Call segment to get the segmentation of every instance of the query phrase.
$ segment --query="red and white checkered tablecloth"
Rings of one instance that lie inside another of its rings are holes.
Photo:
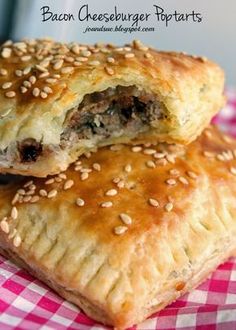
[[[89,330],[106,330],[110,328],[98,324],[86,316],[74,306],[62,299],[46,286],[7,260],[0,256],[0,330],[18,329],[19,330],[33,330],[38,329],[47,330],[51,329],[62,330],[68,329]],[[128,330],[138,330],[191,330],[195,329],[200,330],[232,330],[236,329],[236,258],[232,258],[227,262],[219,267],[206,281],[191,293],[185,295],[159,313],[157,313],[141,324]],[[221,112],[213,121],[224,130],[236,137],[236,90],[227,90],[228,102],[226,106]]]

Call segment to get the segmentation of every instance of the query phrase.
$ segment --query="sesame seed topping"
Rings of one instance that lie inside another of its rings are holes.
[[[53,78],[47,78],[46,81],[47,83],[52,84],[56,83],[57,79]]]
[[[118,188],[124,188],[125,186],[124,180],[123,182],[122,180],[118,182],[117,185]]]
[[[110,150],[114,151],[118,151],[122,149],[123,146],[120,144],[114,144],[116,145],[111,145],[110,148]]]
[[[111,181],[116,184],[116,183],[120,182],[121,179],[118,177],[116,178],[115,178]]]
[[[175,162],[175,157],[172,155],[168,154],[167,156],[166,154],[166,158],[168,162],[174,164]]]
[[[11,211],[11,217],[13,220],[17,219],[18,215],[18,211],[16,207],[14,205]]]
[[[43,72],[47,72],[47,69],[44,67],[40,65],[36,64],[35,67],[38,71]]]
[[[28,195],[23,198],[23,202],[29,202],[31,200],[32,196]]]
[[[34,97],[38,97],[40,93],[40,89],[36,87],[36,88],[33,89],[32,94]]]
[[[77,206],[79,206],[80,207],[85,205],[85,203],[83,199],[79,198],[77,198],[76,201]]]
[[[100,64],[101,63],[97,60],[93,60],[95,61],[91,61],[90,60],[89,65],[95,66],[99,66]]]
[[[46,182],[45,180],[45,185],[48,185],[54,183],[55,179],[54,181],[54,178],[52,178],[48,179]]]
[[[136,56],[132,53],[128,53],[123,56],[127,59],[130,58],[134,58],[132,57]]]
[[[230,172],[234,175],[236,175],[236,167],[230,167]]]
[[[52,198],[56,196],[58,192],[57,191],[56,189],[52,189],[52,190],[48,192],[47,196],[48,198]]]
[[[53,68],[54,70],[58,70],[62,68],[64,62],[65,61],[61,59],[59,60],[58,60],[54,63]]]
[[[230,144],[231,142],[232,144],[232,138],[226,135],[222,135],[222,140],[225,142]]]
[[[17,192],[12,200],[11,204],[13,205],[17,203],[19,199],[19,195],[20,196],[18,192]]]
[[[130,164],[127,164],[124,169],[127,173],[131,172],[132,170],[132,168]]]
[[[168,178],[165,182],[169,185],[176,185],[176,180],[171,178],[169,180]]]
[[[167,212],[170,212],[173,208],[173,203],[171,202],[167,202],[169,203],[165,204],[165,207],[164,207]]]
[[[18,70],[15,71],[15,75],[19,77],[21,77],[23,75],[23,71],[18,69]]]
[[[10,239],[14,238],[17,233],[17,230],[14,228],[12,232],[8,235],[9,240]]]
[[[81,181],[83,181],[87,179],[88,179],[89,175],[87,172],[83,172],[85,173],[82,173],[80,177]]]
[[[5,93],[5,96],[8,98],[14,98],[16,95],[15,91],[9,91]]]
[[[205,157],[210,158],[211,158],[215,157],[214,153],[208,151],[204,151],[203,153]]]
[[[49,86],[45,86],[43,89],[44,92],[48,94],[54,93],[53,92],[53,91]]]
[[[80,166],[81,167],[80,172],[83,173],[88,173],[92,172],[92,169],[87,168],[83,168]]]
[[[146,162],[146,166],[150,168],[155,168],[156,166],[156,164],[152,161],[151,160]]]
[[[164,157],[163,159],[159,159],[156,161],[156,165],[164,166],[167,165],[167,161]]]
[[[64,190],[70,189],[74,184],[74,181],[70,179],[66,181],[63,188],[64,188]]]
[[[27,88],[30,88],[31,87],[31,83],[29,81],[25,80],[23,83],[23,86]]]
[[[165,157],[165,154],[164,153],[156,152],[155,152],[153,156],[155,157],[153,158],[160,159],[161,159]]]
[[[92,166],[94,170],[99,171],[101,171],[101,167],[100,164],[96,163],[95,162]]]
[[[149,53],[145,53],[144,56],[146,58],[151,58],[153,56]]]
[[[159,207],[159,202],[155,199],[151,198],[150,197],[148,201],[151,206],[155,207]]]
[[[180,182],[186,185],[190,184],[189,183],[187,179],[185,177],[181,176],[177,179],[180,181]]]
[[[142,147],[140,146],[135,146],[133,147],[132,148],[132,152],[135,152],[136,153],[141,151],[142,149]]]
[[[10,57],[12,52],[11,48],[3,48],[2,53],[1,51],[1,56],[4,58],[9,58]]]
[[[64,74],[71,73],[75,70],[74,69],[73,67],[64,67],[61,69],[61,73]]]
[[[15,247],[19,247],[20,246],[22,241],[20,236],[18,234],[14,237],[13,242],[13,244]]]
[[[24,62],[28,61],[33,57],[29,55],[26,55],[21,57],[21,61]]]
[[[47,195],[47,191],[43,189],[39,190],[39,195],[43,197],[46,197]]]
[[[45,78],[49,76],[49,72],[47,71],[44,72],[39,75],[40,80],[41,78]]]
[[[114,228],[114,233],[117,235],[121,235],[125,233],[127,231],[128,227],[124,226],[118,226]]]
[[[8,73],[6,69],[1,68],[0,71],[0,75],[2,76],[6,76]]]
[[[177,176],[180,174],[179,170],[175,169],[172,169],[169,171],[170,175]]]
[[[2,89],[7,89],[11,87],[12,86],[12,82],[6,82],[2,85]]]
[[[104,202],[100,204],[102,208],[108,208],[112,207],[113,203],[110,201],[106,201],[108,202]]]
[[[37,195],[36,195],[32,197],[30,201],[30,203],[35,203],[39,201],[40,197]]]
[[[23,75],[26,75],[30,73],[31,69],[31,67],[29,66],[27,67],[23,70]]]
[[[114,73],[115,73],[113,69],[109,67],[105,67],[104,69],[108,75],[114,75]]]
[[[63,179],[67,179],[67,177],[65,173],[60,173],[58,176]]]
[[[132,219],[129,215],[125,213],[121,213],[119,216],[123,223],[127,225],[133,224],[132,223]]]
[[[156,153],[156,150],[154,149],[144,149],[143,153],[147,155],[152,155]]]
[[[22,86],[20,88],[20,92],[23,94],[27,92],[28,90],[26,87]]]
[[[48,96],[48,94],[43,91],[40,92],[40,96],[42,99],[46,99]]]
[[[112,57],[108,57],[107,60],[108,63],[115,63],[115,59]]]
[[[194,172],[192,171],[188,171],[186,172],[189,177],[193,179],[196,179],[197,178],[197,174]]]
[[[118,193],[116,189],[112,189],[108,190],[105,194],[105,195],[110,196],[114,196]]]
[[[7,218],[5,217],[0,223],[0,227],[3,232],[7,234],[9,234],[10,230],[9,225],[6,220]]]

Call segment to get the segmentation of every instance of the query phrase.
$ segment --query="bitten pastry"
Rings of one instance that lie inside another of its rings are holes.
[[[208,128],[197,141],[187,147],[170,145],[146,146],[117,146],[103,148],[89,157],[83,157],[65,172],[47,179],[32,179],[4,187],[0,191],[0,252],[16,261],[50,286],[62,296],[78,305],[90,316],[96,320],[123,329],[143,320],[154,312],[159,310],[199,284],[221,263],[235,252],[236,246],[236,142],[212,128]]]
[[[27,40],[15,43],[7,42],[0,49],[0,171],[5,172],[42,177],[65,170],[80,155],[94,148],[117,143],[139,143],[152,141],[177,142],[186,144],[194,140],[208,124],[213,115],[217,112],[224,102],[223,91],[224,78],[222,70],[215,64],[203,58],[172,52],[159,52],[142,45],[138,40],[123,47],[117,47],[110,45],[100,45],[88,46],[75,43],[64,44],[47,40]]]

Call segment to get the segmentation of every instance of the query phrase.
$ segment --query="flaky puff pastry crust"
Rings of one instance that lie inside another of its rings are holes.
[[[49,179],[34,179],[13,184],[2,187],[0,193],[0,245],[2,252],[18,262],[58,292],[62,296],[78,305],[91,317],[106,324],[122,329],[142,321],[154,312],[160,310],[186,292],[192,289],[205,279],[208,274],[233,253],[236,247],[236,162],[235,157],[236,143],[210,126],[196,141],[187,147],[162,145],[142,147],[120,146],[103,148],[88,158],[84,157],[62,174]]]
[[[97,45],[93,46],[79,45],[75,43],[67,44],[62,44],[46,40],[28,40],[12,44],[8,42],[2,45],[0,59],[0,118],[0,171],[5,172],[43,177],[49,174],[55,174],[64,169],[80,155],[92,148],[104,145],[119,143],[154,141],[176,142],[186,144],[194,140],[208,124],[213,115],[218,111],[224,102],[223,91],[224,75],[219,66],[203,57],[190,56],[182,53],[168,52],[161,52],[147,47],[136,41],[130,45],[121,48],[110,45]],[[81,140],[72,143],[69,148],[62,148],[61,137],[67,126],[70,110],[81,103],[85,95],[106,90],[118,86],[134,86],[139,90],[154,95],[163,106],[164,115],[162,120],[155,120],[146,132],[142,132],[137,136],[131,136],[126,133],[118,137],[109,137],[99,142],[95,139]],[[44,152],[39,156],[35,162],[20,162],[17,146],[26,139],[32,139],[41,144]]]

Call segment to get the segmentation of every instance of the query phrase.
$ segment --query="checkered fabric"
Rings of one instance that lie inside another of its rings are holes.
[[[31,330],[38,329],[47,330],[51,329],[62,330],[67,329],[90,330],[104,330],[109,328],[98,324],[86,316],[73,305],[63,300],[47,287],[24,271],[13,264],[9,261],[0,256],[0,330],[9,330],[14,329]],[[219,267],[206,281],[191,293],[185,295],[159,313],[157,313],[141,324],[128,330],[172,330],[176,329],[180,330],[232,330],[236,329],[236,258],[232,259]],[[228,103],[218,116],[213,121],[225,131],[229,132],[236,137],[236,90],[227,90]]]

